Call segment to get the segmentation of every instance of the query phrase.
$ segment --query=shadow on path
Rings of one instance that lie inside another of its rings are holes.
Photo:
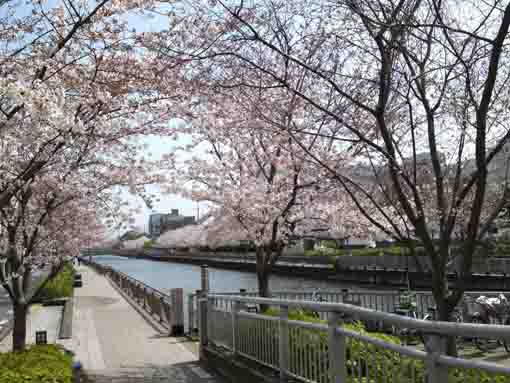
[[[166,367],[157,365],[129,366],[122,366],[121,368],[112,370],[90,371],[87,372],[87,383],[158,383],[219,383],[222,381],[211,374],[197,362],[192,362],[188,363],[181,363]]]

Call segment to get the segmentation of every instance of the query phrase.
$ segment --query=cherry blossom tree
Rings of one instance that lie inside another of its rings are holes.
[[[143,192],[144,185],[161,179],[155,174],[157,162],[146,159],[140,152],[144,149],[137,139],[146,134],[170,134],[167,124],[169,109],[177,98],[170,85],[178,70],[177,64],[145,50],[140,44],[141,38],[126,22],[128,13],[150,9],[153,2],[103,1],[92,3],[65,0],[57,4],[27,3],[23,8],[11,2],[0,2],[0,63],[0,234],[2,271],[0,281],[11,297],[15,313],[14,350],[24,349],[26,325],[27,288],[32,270],[48,264],[59,265],[91,241],[97,241],[102,221],[110,223],[113,213],[103,213],[116,197],[113,187],[120,185],[135,193]],[[160,75],[165,77],[165,87],[161,87]]]
[[[334,166],[335,153],[326,152],[324,157],[311,153],[311,159],[329,172],[343,190],[355,201],[360,213],[370,220],[370,211],[377,210],[384,220],[371,222],[382,230],[411,243],[416,239],[431,259],[433,267],[433,293],[438,306],[440,319],[447,321],[470,281],[473,254],[506,198],[506,186],[489,194],[489,167],[497,161],[509,139],[507,82],[509,70],[507,39],[510,22],[510,4],[503,0],[494,3],[405,0],[378,2],[360,0],[333,2],[312,1],[219,1],[210,2],[195,1],[181,24],[177,23],[173,33],[187,32],[186,40],[179,53],[210,67],[210,73],[225,85],[257,88],[262,91],[277,87],[285,88],[330,122],[327,127],[309,126],[305,131],[290,126],[288,132],[299,145],[303,133],[332,140],[339,144],[348,141],[364,156],[357,165],[365,174],[356,174],[356,169],[347,170]],[[452,248],[460,246],[459,275],[453,286],[447,283],[447,268]],[[289,73],[304,70],[305,86]],[[245,74],[260,73],[265,81],[251,82]],[[455,244],[456,233],[462,233],[462,244]],[[366,200],[372,208],[366,211]],[[176,11],[171,17],[182,16]]]
[[[207,228],[207,243],[231,240],[249,240],[255,242],[259,292],[261,296],[270,296],[269,279],[273,267],[287,245],[298,232],[306,220],[305,213],[306,196],[317,188],[320,180],[314,172],[315,168],[304,158],[299,148],[284,130],[278,130],[281,125],[297,124],[308,118],[293,95],[281,93],[282,97],[279,101],[265,95],[250,92],[244,89],[234,93],[228,90],[216,89],[208,95],[195,108],[191,108],[192,128],[186,127],[184,133],[191,133],[194,140],[192,147],[201,144],[208,148],[208,155],[194,158],[183,166],[175,184],[185,185],[185,192],[194,200],[212,202],[215,219]],[[316,150],[314,146],[323,142],[311,140],[309,150]],[[200,91],[204,92],[206,85],[202,84]]]

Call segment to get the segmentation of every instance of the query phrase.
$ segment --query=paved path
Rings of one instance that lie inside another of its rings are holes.
[[[123,382],[220,383],[220,379],[211,375],[200,366],[196,355],[185,344],[186,340],[163,336],[147,323],[137,311],[112,287],[107,279],[86,266],[80,266],[78,270],[82,275],[83,287],[75,290],[73,326],[73,339],[62,344],[76,352],[76,358],[81,361],[85,370],[95,383],[111,382],[118,383]]]

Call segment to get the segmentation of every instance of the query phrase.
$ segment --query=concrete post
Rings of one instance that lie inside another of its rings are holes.
[[[343,383],[347,381],[346,364],[346,353],[345,336],[336,332],[336,327],[339,325],[340,317],[339,313],[335,312],[329,312],[328,325],[329,355],[330,383]]]
[[[204,348],[207,346],[208,342],[207,324],[208,318],[207,319],[208,314],[207,310],[208,304],[206,298],[201,298],[198,300],[199,324],[199,356],[200,360],[205,360],[205,355]]]
[[[171,334],[174,336],[184,335],[184,318],[183,295],[183,288],[176,288],[170,290],[171,296],[172,322],[170,328]]]
[[[435,335],[427,335],[425,342],[425,349],[427,353],[426,366],[426,374],[428,382],[441,383],[448,383],[448,367],[443,365],[438,364],[437,359],[440,355],[445,353],[446,349],[446,338],[433,334]]]
[[[209,275],[208,266],[206,265],[202,265],[201,268],[201,287],[202,293],[207,294],[209,291]]]
[[[279,332],[279,358],[280,378],[280,382],[285,382],[286,380],[287,372],[289,368],[289,338],[288,317],[289,311],[287,306],[281,306],[280,309]]]

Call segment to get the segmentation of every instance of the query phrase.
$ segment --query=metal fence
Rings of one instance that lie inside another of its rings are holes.
[[[169,295],[149,286],[142,282],[126,274],[109,267],[94,262],[90,262],[82,259],[82,262],[90,266],[98,272],[108,278],[118,288],[134,301],[137,305],[161,324],[168,329],[171,334],[180,335],[184,332],[183,303],[183,289],[172,289]]]
[[[365,308],[388,313],[394,313],[404,305],[403,299],[407,299],[405,295],[398,291],[369,291],[344,289],[340,291],[317,290],[311,291],[280,291],[272,292],[272,298],[279,299],[297,301],[314,301],[319,295],[324,302],[333,303],[345,303],[354,305]],[[414,292],[416,306],[414,310],[418,318],[423,318],[428,314],[430,314],[430,310],[436,307],[434,298],[431,292],[421,291]],[[495,297],[499,295],[499,292],[475,292],[465,293],[456,310],[467,320],[468,314],[466,311],[472,310],[473,303],[476,298],[482,295],[489,297]],[[189,332],[197,331],[198,327],[198,294],[190,294],[188,297],[188,317],[191,318],[189,324]],[[214,292],[214,294],[225,295],[239,295],[249,297],[257,297],[258,293],[254,291],[248,291],[240,290],[243,292]],[[327,313],[318,312],[320,319],[327,320]]]
[[[380,383],[406,382],[441,383],[510,382],[510,368],[494,363],[445,355],[447,337],[474,337],[497,339],[510,339],[510,329],[504,326],[449,323],[418,320],[341,303],[324,303],[211,294],[200,299],[200,325],[202,351],[208,347],[221,348],[232,354],[249,359],[279,372],[283,382],[290,378],[309,383]],[[403,346],[387,335],[366,332],[356,324],[343,324],[342,319],[345,315],[365,321],[380,321],[389,326],[411,329],[424,335],[426,340],[424,349],[414,346]],[[313,323],[290,319],[288,315],[296,309],[305,309],[325,313],[329,320]],[[264,304],[278,309],[270,316],[248,312],[245,305]]]

